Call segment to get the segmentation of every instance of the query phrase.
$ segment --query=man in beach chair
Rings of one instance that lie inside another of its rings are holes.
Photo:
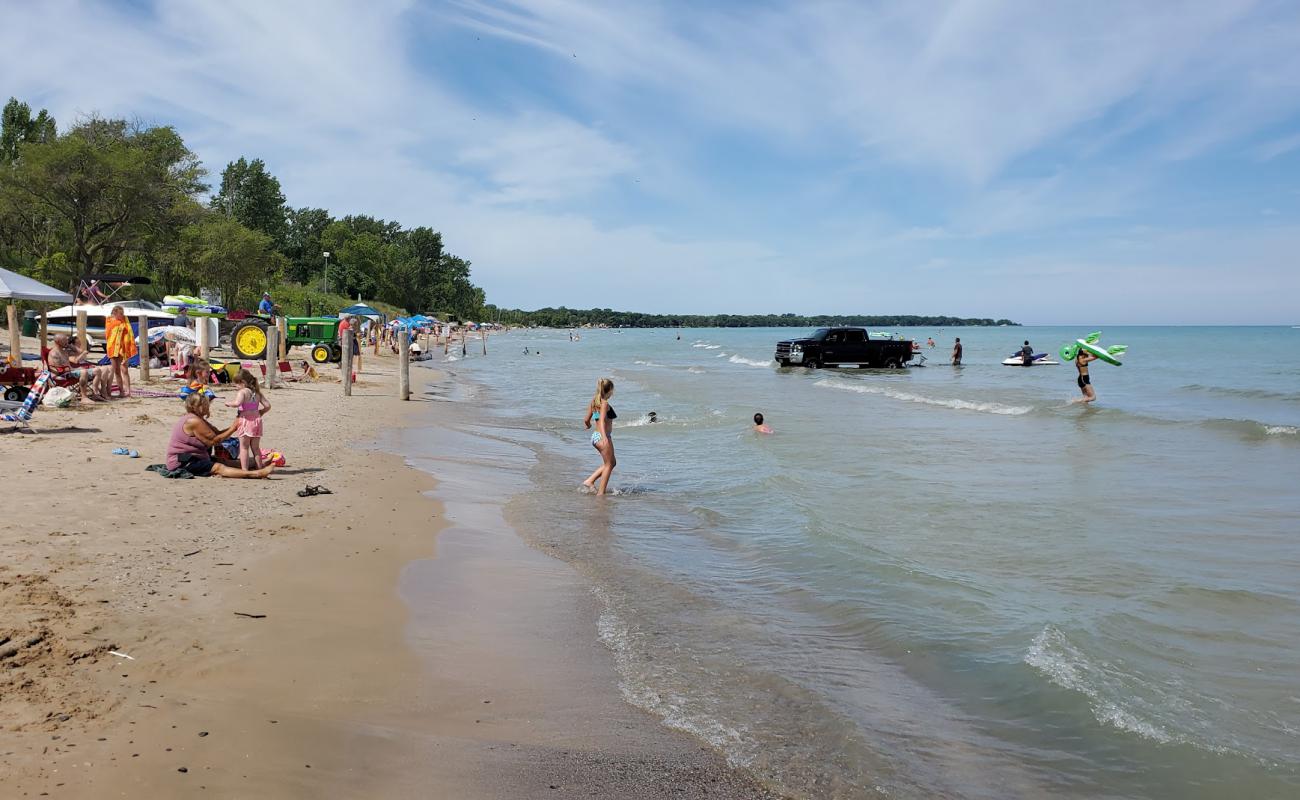
[[[59,333],[54,336],[52,347],[42,353],[52,385],[68,387],[75,385],[83,402],[107,399],[111,372],[110,368],[81,363],[88,350],[72,344],[67,334]]]

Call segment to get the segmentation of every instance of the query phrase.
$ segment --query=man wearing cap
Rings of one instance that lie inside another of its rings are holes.
[[[274,307],[271,300],[271,296],[269,292],[264,292],[258,307],[259,314],[268,315],[273,315],[274,311]]]

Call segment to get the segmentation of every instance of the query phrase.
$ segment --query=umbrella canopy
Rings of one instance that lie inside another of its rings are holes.
[[[149,328],[148,340],[152,343],[156,342],[160,339],[176,343],[196,343],[196,335],[194,331],[186,327],[176,326],[158,326]]]
[[[69,304],[73,302],[73,297],[69,294],[43,284],[35,280],[11,271],[0,268],[0,299],[19,300]]]
[[[381,312],[365,304],[356,304],[343,309],[339,313],[340,316],[347,315],[369,317],[382,320],[384,316]]]

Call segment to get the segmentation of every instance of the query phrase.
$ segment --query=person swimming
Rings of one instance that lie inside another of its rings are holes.
[[[648,423],[654,423],[658,422],[657,412],[653,410],[648,413]]]
[[[755,413],[753,417],[754,427],[754,432],[769,435],[774,433],[773,429],[764,423],[764,417],[762,413]]]
[[[597,384],[597,391],[589,403],[586,415],[583,421],[584,427],[588,429],[595,427],[590,440],[592,445],[602,457],[602,465],[583,482],[583,486],[592,487],[599,481],[596,494],[604,495],[614,468],[617,464],[612,439],[612,423],[618,416],[608,401],[614,390],[614,382],[608,378],[599,378]]]

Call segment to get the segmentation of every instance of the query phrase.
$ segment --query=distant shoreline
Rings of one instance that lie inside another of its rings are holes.
[[[600,326],[632,328],[657,328],[824,327],[847,326],[874,327],[1019,327],[1020,323],[1008,319],[964,318],[944,316],[896,315],[823,315],[805,316],[790,314],[737,315],[733,314],[689,315],[652,314],[604,309],[543,308],[532,311],[487,307],[485,318],[508,325],[565,328],[588,326]]]

